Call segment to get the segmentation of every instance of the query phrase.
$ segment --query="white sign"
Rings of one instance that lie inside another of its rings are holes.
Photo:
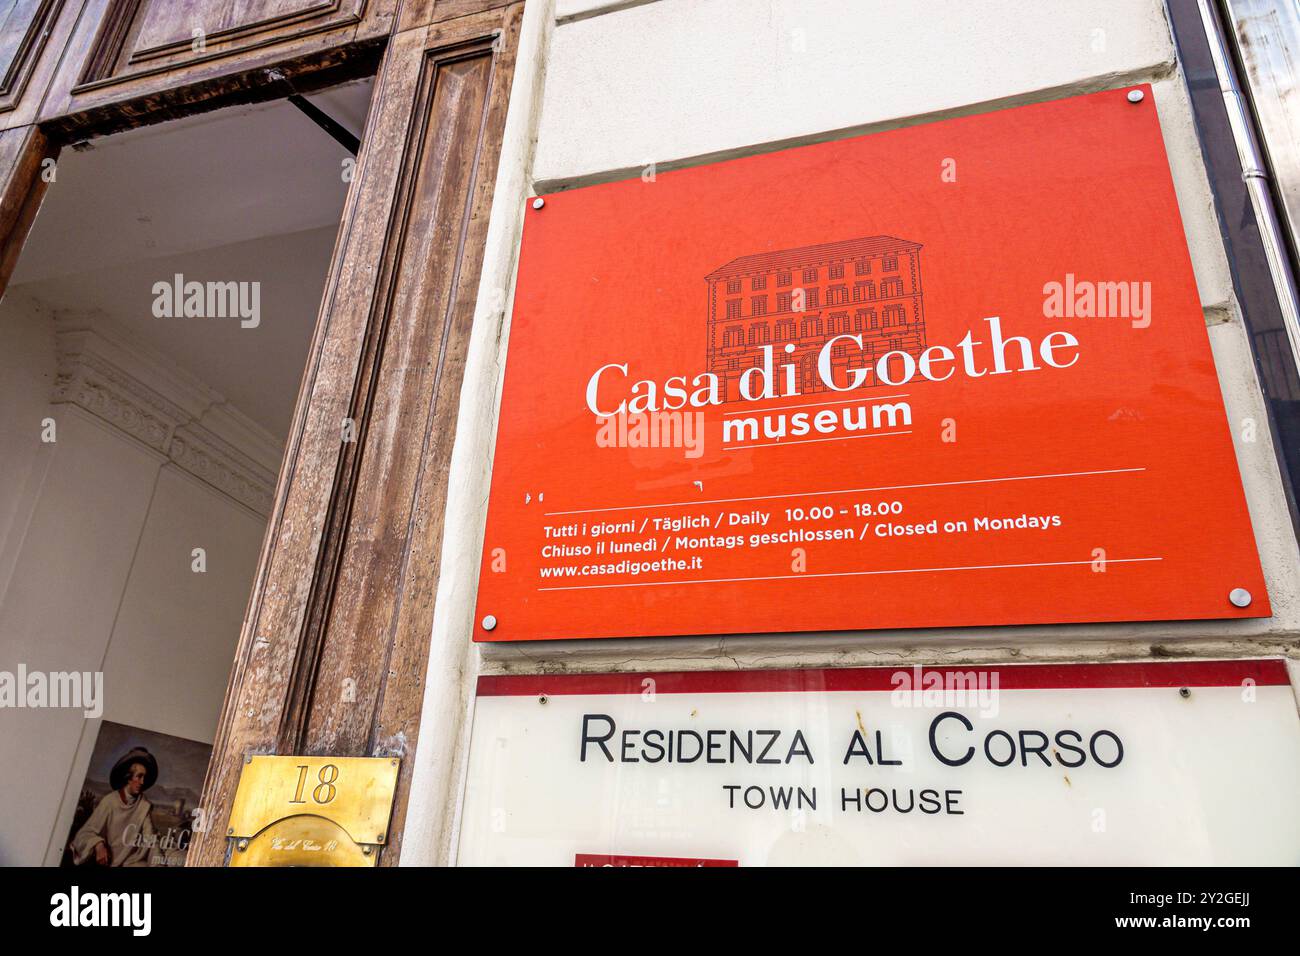
[[[615,865],[1300,864],[1300,717],[1283,661],[1254,661],[1012,666],[993,669],[871,669],[488,677],[480,678],[458,860],[467,865]]]

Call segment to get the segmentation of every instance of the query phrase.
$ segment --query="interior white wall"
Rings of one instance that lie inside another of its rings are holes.
[[[19,541],[25,529],[21,526],[31,515],[30,499],[39,488],[53,448],[38,440],[55,380],[54,327],[50,315],[35,301],[11,292],[0,304],[0,328],[5,347],[0,349],[0,446],[5,452],[0,458],[0,593],[8,580],[17,551],[3,543]]]
[[[980,663],[1138,659],[1167,656],[1298,656],[1300,560],[1265,420],[1259,386],[1233,292],[1188,102],[1161,0],[1075,0],[1066,4],[1018,0],[878,0],[869,4],[846,0],[552,0],[527,7],[478,301],[507,303],[503,312],[481,307],[470,348],[449,481],[448,514],[421,727],[401,859],[404,865],[454,863],[475,680],[479,674],[797,666]],[[941,629],[860,633],[547,642],[543,645],[475,645],[470,639],[522,213],[527,195],[633,176],[652,162],[661,170],[1137,83],[1152,82],[1179,203],[1274,613],[1268,620]],[[1241,423],[1251,417],[1258,424],[1253,441],[1244,440]]]
[[[149,512],[140,533],[137,554],[124,590],[104,668],[105,687],[112,696],[110,720],[136,726],[148,726],[165,714],[173,735],[210,742],[215,731],[266,521],[170,464],[161,467]],[[192,548],[204,548],[206,572],[192,570]]]
[[[3,465],[0,474],[0,630],[0,670],[15,672],[20,662],[30,671],[103,671],[104,719],[202,741],[212,741],[266,519],[180,470],[164,456],[73,404],[49,404],[55,364],[51,318],[31,301],[14,295],[0,303]],[[0,866],[57,862],[99,725],[75,709],[5,709],[0,715],[0,762],[21,770],[22,798],[6,800],[0,817]],[[56,442],[42,444],[40,422],[48,416],[56,421]],[[193,573],[191,553],[194,547],[206,548],[207,573]]]
[[[143,126],[66,149],[0,306],[0,669],[103,671],[104,719],[202,741],[213,738],[255,569],[277,469],[345,199],[353,156],[285,99]],[[76,711],[0,709],[0,757],[21,770],[22,795],[0,801],[0,865],[57,862],[100,724]],[[159,320],[152,314],[153,284],[179,273],[192,280],[260,281],[261,324],[251,329],[229,320]],[[364,128],[373,80],[368,78],[312,93],[309,99],[354,132]],[[41,420],[57,421],[57,442],[40,442]],[[82,363],[69,375],[70,346],[102,364]],[[195,547],[206,550],[206,573],[190,569]]]

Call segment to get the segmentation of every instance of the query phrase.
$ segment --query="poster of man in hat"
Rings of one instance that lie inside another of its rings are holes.
[[[211,749],[207,744],[106,721],[102,722],[63,856],[63,865],[125,867],[182,865],[189,844],[204,774]]]

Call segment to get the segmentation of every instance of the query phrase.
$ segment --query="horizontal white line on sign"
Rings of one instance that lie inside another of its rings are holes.
[[[1098,559],[1084,560],[974,566],[964,566],[819,573],[796,573],[780,575],[717,579],[709,579],[551,587],[538,587],[537,591],[554,591],[704,584],[849,576],[860,576],[938,572],[1085,565],[1094,564]],[[1105,558],[1103,564],[1110,564],[1162,561],[1162,556],[1133,558]]]
[[[772,407],[758,407],[749,410],[756,414],[762,414],[775,411],[807,409],[846,404],[864,404],[892,399],[909,397],[910,393],[901,393],[890,395],[873,395],[868,397],[839,401],[812,402],[796,405]]]
[[[858,493],[988,483],[1090,476],[1143,472],[1146,467],[1125,468],[1089,471],[989,478],[834,490],[801,492],[759,496],[643,504],[579,510],[545,512],[546,517],[615,511],[739,502],[835,494]]]
[[[911,430],[893,432],[885,432],[863,435],[851,435],[817,439],[808,439],[796,441],[781,441],[744,445],[724,446],[724,450],[732,450],[792,445],[810,443],[866,438],[887,437],[912,434]]]

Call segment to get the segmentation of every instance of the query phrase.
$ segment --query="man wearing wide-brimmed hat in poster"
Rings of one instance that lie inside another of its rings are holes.
[[[149,851],[156,841],[151,815],[152,805],[142,794],[158,780],[157,760],[144,747],[136,747],[120,758],[114,765],[110,774],[111,791],[101,799],[90,817],[74,836],[71,845],[74,863],[80,865],[89,863],[105,866],[147,866]]]

